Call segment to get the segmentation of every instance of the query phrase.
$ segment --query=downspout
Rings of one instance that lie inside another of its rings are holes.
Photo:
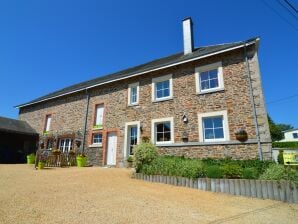
[[[247,48],[246,42],[243,43],[244,47],[244,52],[246,67],[246,72],[248,77],[250,92],[250,96],[251,102],[253,109],[253,114],[254,122],[256,130],[256,135],[257,139],[258,149],[259,158],[262,162],[263,160],[263,155],[261,145],[260,135],[258,122],[257,119],[257,115],[256,111],[255,102],[253,94],[253,90],[251,78],[251,73],[250,66],[248,60],[247,51],[246,46]]]
[[[83,140],[82,149],[82,153],[84,153],[85,149],[85,145],[86,135],[87,129],[86,131],[87,125],[88,114],[89,106],[90,96],[87,89],[86,90],[86,101],[87,99],[86,108],[84,125],[83,134]]]

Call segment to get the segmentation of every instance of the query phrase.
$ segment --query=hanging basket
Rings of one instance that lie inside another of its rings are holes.
[[[246,131],[242,129],[241,129],[239,130],[235,133],[235,135],[237,140],[241,142],[243,142],[247,141],[248,137],[248,135]]]

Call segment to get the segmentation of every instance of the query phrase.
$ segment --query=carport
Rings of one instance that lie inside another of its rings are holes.
[[[0,117],[0,163],[22,163],[26,162],[26,155],[36,151],[37,147],[38,139],[38,135],[36,132],[27,122],[3,117]]]

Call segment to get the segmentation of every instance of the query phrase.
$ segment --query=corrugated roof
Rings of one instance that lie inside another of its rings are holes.
[[[16,133],[33,135],[38,133],[25,121],[18,120],[2,117],[0,117],[0,131]]]
[[[245,43],[254,42],[258,39],[257,38],[253,38],[243,42],[236,42],[217,45],[201,47],[194,49],[193,53],[185,55],[181,52],[170,56],[161,58],[141,65],[126,69],[118,72],[103,76],[90,80],[86,81],[73,85],[67,87],[35,99],[26,103],[19,105],[15,107],[22,107],[44,101],[64,95],[71,94],[71,93],[87,89],[92,87],[98,85],[130,77],[139,73],[143,74],[162,67],[169,66],[173,64],[186,62],[192,59],[198,58],[207,55],[241,46]]]

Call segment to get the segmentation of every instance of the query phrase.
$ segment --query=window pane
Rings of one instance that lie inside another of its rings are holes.
[[[204,133],[205,137],[205,139],[214,139],[214,136],[213,129],[205,129]]]
[[[201,88],[202,90],[207,89],[209,89],[209,81],[208,80],[206,81],[202,81],[201,84]]]
[[[223,118],[221,117],[214,117],[216,118],[212,118],[214,125],[215,128],[222,127],[223,127]]]
[[[98,144],[102,143],[102,134],[94,134],[93,137],[93,142],[94,144]]]
[[[156,88],[157,92],[158,90],[162,90],[163,88],[163,83],[162,82],[158,82],[157,84],[156,82]]]
[[[169,80],[167,80],[163,82],[163,88],[165,89],[169,89]]]
[[[169,89],[165,89],[164,92],[163,96],[166,97],[170,95],[170,90]]]
[[[217,69],[213,69],[215,70],[210,70],[209,73],[209,78],[211,79],[216,78],[217,79],[218,72]]]
[[[163,125],[164,127],[163,123],[159,123],[155,126],[157,127],[157,132],[163,132]]]
[[[46,124],[45,131],[49,131],[50,130],[51,120],[51,115],[48,115],[46,118]]]
[[[167,141],[171,141],[171,123],[169,122],[165,122],[163,123],[157,123],[156,126],[156,141],[158,142]]]
[[[158,98],[159,98],[163,97],[163,93],[162,90],[158,90],[156,96]]]
[[[164,141],[163,134],[164,133],[157,133],[157,142],[160,142]]]
[[[170,122],[166,122],[162,124],[164,124],[164,130],[165,132],[169,132],[171,130],[170,127]]]
[[[98,105],[96,108],[96,125],[102,125],[103,121],[103,115],[104,109],[103,105]]]
[[[170,96],[170,89],[169,84],[170,86],[170,81],[168,80],[165,81],[156,83],[156,98],[159,98],[166,97]]]
[[[165,132],[164,135],[164,141],[170,141],[171,139],[171,133],[169,132]]]
[[[224,135],[223,128],[218,128],[214,130],[215,136],[215,138],[224,138]]]
[[[137,87],[132,87],[131,90],[131,103],[136,103],[137,101]]]
[[[202,72],[201,74],[200,72],[200,77],[201,81],[205,81],[209,79],[208,74],[208,72]]]
[[[212,118],[204,118],[203,120],[204,124],[204,128],[213,128],[213,125]]]

